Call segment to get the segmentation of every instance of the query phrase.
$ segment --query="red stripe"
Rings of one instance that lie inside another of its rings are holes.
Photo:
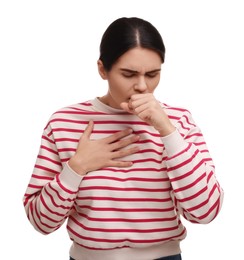
[[[126,173],[138,171],[141,172],[162,172],[167,170],[166,166],[165,168],[156,169],[158,168],[136,168],[125,170],[120,169],[116,169],[109,167],[111,168],[102,168],[101,170],[109,171],[114,172],[121,172]]]
[[[34,210],[33,204],[32,206],[31,204],[31,209],[32,209],[30,213],[32,216],[32,220],[33,218],[34,223],[38,230],[39,229],[42,233],[47,234],[49,233],[47,232],[40,227],[36,221],[36,219],[34,215],[33,216]],[[40,218],[37,214],[37,219],[41,219]],[[36,209],[35,211],[37,211]],[[32,205],[32,202],[31,203]],[[30,216],[29,217],[30,219]]]
[[[66,198],[62,197],[59,193],[59,191],[58,191],[54,188],[53,188],[51,183],[48,183],[48,187],[54,192],[56,193],[56,195],[58,198],[59,199],[63,201],[73,202],[75,199],[76,198],[70,199],[71,198]]]
[[[121,182],[135,181],[144,182],[167,182],[170,180],[167,178],[148,178],[136,177],[122,178],[107,176],[86,176],[88,175],[84,176],[83,180],[111,180]]]
[[[191,156],[189,159],[185,160],[182,162],[172,167],[168,168],[168,171],[173,171],[177,170],[177,169],[182,167],[186,165],[191,163],[192,160],[193,162],[193,160],[199,152],[197,149]],[[181,153],[180,153],[176,156],[174,157],[178,157]],[[201,163],[203,162],[202,160]],[[183,151],[182,153],[184,153]]]
[[[52,226],[45,224],[47,223],[42,222],[42,217],[41,219],[40,215],[43,217],[49,220],[50,221],[55,222],[57,221],[55,221],[49,217],[41,213],[39,216],[37,206],[37,203],[35,203],[35,208],[32,203],[33,201],[31,203],[31,209],[32,209],[31,211],[32,217],[34,221],[35,225],[41,232],[45,234],[49,234],[50,233],[46,231],[42,228],[40,226],[36,221],[37,218],[40,221],[41,225],[47,227],[48,229],[52,229],[52,231],[55,229],[59,228],[60,225],[56,226],[58,225]],[[34,214],[35,212],[36,216],[35,218]]]
[[[89,120],[81,121],[83,120],[75,120],[64,118],[55,118],[49,121],[51,122],[49,123],[60,122],[73,123],[78,124],[82,124],[87,125],[89,122]]]
[[[76,150],[76,148],[62,148],[58,149],[58,151],[59,153],[64,152],[75,152]]]
[[[78,133],[82,133],[85,131],[82,129],[67,128],[63,128],[59,127],[61,128],[54,128],[53,127],[52,132],[67,132]],[[120,130],[93,130],[93,133],[96,134],[113,134],[118,132]],[[151,136],[160,137],[160,134],[156,133],[152,133],[148,131],[142,130],[138,131],[134,131],[133,133],[138,135],[142,134],[146,134],[144,133],[151,135]]]
[[[94,228],[88,227],[79,222],[74,218],[71,216],[70,215],[70,220],[71,220],[78,226],[85,230],[96,232],[113,233],[125,233],[123,232],[130,233],[148,233],[165,232],[172,231],[178,229],[178,227],[177,225],[175,226],[164,228],[146,229],[112,229],[98,228]]]
[[[191,135],[187,135],[185,138],[186,140],[191,138],[194,137],[203,137],[202,133],[197,133],[199,132],[192,134]]]
[[[142,154],[147,153],[155,153],[159,155],[162,155],[162,151],[158,152],[157,150],[151,149],[142,149],[138,151],[137,154],[140,153],[144,153]]]
[[[109,211],[116,212],[170,212],[174,211],[174,207],[166,208],[121,208],[103,207],[93,207],[86,205],[82,205],[82,209],[83,208],[95,211],[106,211],[111,212]]]
[[[43,139],[49,142],[50,143],[54,144],[55,142],[51,139],[50,139],[46,136],[43,135],[42,138]]]
[[[44,150],[46,150],[54,154],[58,155],[58,152],[57,151],[43,145],[41,145],[40,148]]]
[[[139,163],[154,162],[158,164],[161,164],[162,162],[162,160],[157,160],[153,158],[147,158],[147,159],[133,160],[132,161],[134,164]]]
[[[164,144],[162,143],[158,143],[150,139],[146,139],[144,140],[140,140],[136,142],[137,144],[152,143],[160,147],[164,147]],[[159,154],[162,155],[162,152]]]
[[[40,185],[29,184],[28,187],[29,188],[37,189],[38,190],[42,189],[42,187],[44,186]],[[31,195],[32,195],[32,194],[31,193]]]
[[[54,129],[51,131],[55,132],[61,132],[59,131],[66,132],[78,133],[82,133],[85,131],[83,129],[79,129],[65,128],[52,128]]]
[[[95,112],[86,110],[82,110],[78,111],[79,110],[73,111],[65,110],[61,110],[54,113],[55,114],[71,114],[86,115],[106,115],[106,113],[100,112]]]
[[[189,212],[192,211],[196,210],[202,207],[207,204],[208,204],[209,201],[217,187],[215,184],[209,194],[208,199],[207,199],[201,203],[192,207],[188,209]]]
[[[220,203],[220,198],[218,198],[218,199],[212,206],[208,211],[209,212],[207,212],[203,215],[199,217],[200,220],[206,218],[216,209],[216,211],[218,211]],[[216,217],[216,214],[215,215]]]
[[[190,200],[195,199],[201,195],[203,193],[207,191],[208,187],[206,186],[198,192],[191,196],[187,197],[183,199],[178,199],[178,201],[182,203]]]
[[[57,165],[61,166],[63,165],[59,162],[61,161],[52,160],[51,158],[44,156],[43,156],[39,154],[37,157],[37,158],[42,159],[42,160],[51,162]]]
[[[78,213],[78,215],[89,220],[89,221],[100,222],[122,222],[137,223],[141,223],[160,222],[173,221],[178,217],[174,216],[170,218],[159,218],[141,219],[138,218],[134,219],[116,218],[93,218],[88,216],[88,215],[80,213]]]
[[[188,127],[184,126],[184,123],[180,121],[177,122],[181,125],[182,129],[189,131],[190,129],[190,127]]]
[[[122,198],[108,197],[104,197],[88,196],[84,197],[86,196],[79,197],[78,195],[77,200],[83,201],[84,200],[104,201],[111,201],[128,202],[167,202],[171,201],[171,197],[166,198],[162,199],[150,198]]]
[[[154,189],[146,188],[134,188],[136,187],[126,188],[113,187],[107,186],[90,186],[88,187],[80,187],[79,189],[80,191],[89,190],[104,190],[125,191],[133,191],[150,192],[167,192],[171,190],[170,186],[169,188]]]
[[[58,174],[59,172],[44,166],[36,164],[35,167],[35,168],[43,170],[46,172],[49,172],[54,174]]]
[[[189,189],[193,187],[202,180],[206,177],[206,173],[203,174],[193,182],[187,185],[180,188],[173,190],[177,193],[178,192],[182,192],[181,191]]]
[[[181,117],[170,115],[168,115],[169,119],[176,120],[177,122],[180,118]]]
[[[189,111],[187,109],[175,107],[171,107],[165,104],[167,106],[166,109],[169,110],[173,110],[173,112],[176,111],[184,112],[188,112],[189,114]]]
[[[60,161],[63,163],[68,162],[66,161],[70,160],[70,157],[66,158],[64,158]]]
[[[142,121],[130,121],[112,120],[93,120],[93,121],[95,125],[99,125],[112,124],[112,125],[116,124],[137,125],[141,125],[148,126],[148,124]],[[89,120],[83,120],[85,121],[79,120],[75,120],[63,118],[55,118],[49,121],[52,122],[64,122],[78,124],[83,124],[87,125],[89,122]]]
[[[214,176],[214,172],[212,171],[208,174],[207,179],[207,183],[209,183],[210,179]]]
[[[51,213],[53,214],[51,215],[55,215],[63,218],[65,215],[66,214],[62,214],[58,212],[52,210],[46,203],[42,194],[40,195],[40,199],[43,205],[46,209],[48,211]]]
[[[68,211],[70,208],[70,206],[68,206],[58,205],[55,201],[53,197],[50,192],[49,193],[46,187],[44,187],[44,191],[46,192],[47,197],[49,197],[52,203],[55,208],[61,208],[63,210]]]
[[[53,179],[53,177],[47,176],[42,176],[34,174],[32,174],[32,178],[44,180],[47,180],[52,181]],[[36,186],[39,187],[41,186]]]
[[[187,124],[193,127],[196,127],[196,125],[190,122],[188,117],[185,115],[183,115],[182,118],[185,118],[187,123],[189,123]]]
[[[112,239],[98,238],[83,236],[79,234],[75,231],[68,225],[67,228],[72,234],[81,239],[97,242],[114,243],[123,243],[127,242],[136,243],[152,243],[161,242],[174,239],[175,238],[180,237],[186,232],[185,228],[179,235],[176,236],[166,237],[155,239],[149,239],[145,240],[139,239]],[[99,249],[101,249],[100,247]]]
[[[55,143],[59,142],[63,142],[67,141],[70,142],[74,142],[78,143],[79,141],[79,139],[71,138],[56,138],[55,141]]]
[[[41,212],[40,213],[40,214],[41,215],[37,218],[41,220],[40,216],[42,217],[43,218],[47,219],[47,220],[54,223],[55,224],[54,226],[50,226],[41,221],[42,225],[43,225],[51,229],[55,229],[60,222],[60,220],[56,220],[45,214]]]
[[[194,145],[197,146],[202,146],[207,144],[204,142],[194,142]]]
[[[194,167],[188,172],[187,171],[184,175],[183,173],[182,175],[171,179],[171,182],[173,182],[181,180],[188,177],[196,172],[199,167],[204,164],[204,161],[203,160],[201,161]]]

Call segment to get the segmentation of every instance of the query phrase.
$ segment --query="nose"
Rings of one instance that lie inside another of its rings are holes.
[[[146,92],[147,90],[147,84],[145,78],[146,77],[140,77],[136,83],[135,82],[134,87],[135,91],[142,93]]]

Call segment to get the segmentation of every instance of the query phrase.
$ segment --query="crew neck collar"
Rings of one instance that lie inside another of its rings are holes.
[[[97,96],[96,98],[91,101],[92,104],[95,108],[97,110],[100,112],[108,113],[113,114],[128,114],[127,112],[121,109],[114,108],[107,105],[102,102],[101,101]]]

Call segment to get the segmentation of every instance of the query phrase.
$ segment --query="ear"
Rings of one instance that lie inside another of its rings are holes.
[[[105,69],[102,61],[100,60],[98,60],[97,63],[98,67],[98,71],[100,75],[102,78],[102,79],[106,80],[107,78],[107,73],[106,69]]]

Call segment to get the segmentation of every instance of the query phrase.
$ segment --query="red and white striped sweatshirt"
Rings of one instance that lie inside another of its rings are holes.
[[[177,108],[162,104],[163,108],[176,128],[175,132],[165,137],[161,137],[157,131],[134,115],[128,114],[121,110],[112,108],[102,103],[97,98],[92,100],[61,109],[52,115],[43,133],[40,149],[34,169],[24,197],[24,206],[29,220],[36,230],[44,234],[51,233],[60,227],[68,217],[67,228],[70,238],[73,242],[70,252],[71,256],[77,260],[83,260],[103,258],[107,260],[137,260],[147,260],[180,253],[179,242],[186,237],[186,230],[181,221],[180,215],[193,223],[208,223],[216,217],[221,207],[223,195],[223,191],[216,179],[214,165],[200,129],[195,124],[189,111],[185,109]],[[94,128],[91,138],[96,139],[103,138],[128,127],[132,128],[135,134],[141,135],[137,144],[140,148],[139,152],[124,158],[134,162],[130,168],[115,168],[109,167],[88,173],[84,176],[77,175],[66,163],[75,152],[79,139],[90,120],[94,120]]]

